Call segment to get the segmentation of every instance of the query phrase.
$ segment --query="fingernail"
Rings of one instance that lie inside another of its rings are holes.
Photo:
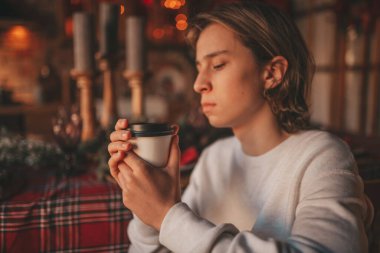
[[[119,125],[124,125],[126,121],[125,119],[119,119],[118,122]]]

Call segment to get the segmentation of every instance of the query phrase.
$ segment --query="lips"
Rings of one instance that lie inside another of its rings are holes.
[[[203,102],[201,103],[202,109],[202,111],[205,113],[210,112],[216,105],[215,103],[207,102]]]

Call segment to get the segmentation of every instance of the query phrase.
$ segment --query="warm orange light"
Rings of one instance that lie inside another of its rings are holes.
[[[16,25],[16,26],[11,27],[7,34],[6,35],[5,41],[7,46],[16,50],[25,50],[29,49],[31,42],[31,32],[25,27],[20,25]]]
[[[180,21],[181,20],[185,20],[186,21],[187,20],[187,16],[184,14],[178,14],[175,18],[176,22]]]
[[[9,32],[12,37],[16,40],[20,40],[19,41],[28,39],[29,34],[29,30],[23,26],[14,26]]]
[[[65,30],[66,36],[71,37],[73,36],[73,21],[71,17],[70,17],[66,19],[65,24]]]
[[[121,15],[124,14],[125,10],[125,8],[123,4],[121,4],[120,7],[120,13]]]
[[[180,20],[176,23],[176,27],[177,29],[182,31],[187,29],[188,25],[187,21],[185,20]]]
[[[182,6],[180,1],[175,1],[175,5],[173,9],[178,9]]]
[[[183,0],[164,0],[163,4],[165,8],[172,9],[178,9],[182,7],[185,3],[185,1]]]
[[[170,8],[170,2],[171,1],[165,0],[164,5],[166,8]]]
[[[165,34],[165,31],[163,29],[159,28],[155,28],[153,31],[153,35],[152,33],[154,39],[159,40],[163,38]]]

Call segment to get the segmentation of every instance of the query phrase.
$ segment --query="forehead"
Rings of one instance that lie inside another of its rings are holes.
[[[226,50],[232,53],[239,50],[240,48],[244,47],[240,41],[235,33],[230,29],[220,24],[216,23],[213,23],[208,26],[201,32],[198,40],[196,44],[196,56],[197,60],[200,60],[207,55],[212,53],[216,51],[221,51]]]

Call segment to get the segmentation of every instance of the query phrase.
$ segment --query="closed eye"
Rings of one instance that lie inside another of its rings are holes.
[[[220,64],[214,65],[213,68],[215,70],[221,70],[226,64],[227,63],[222,63]]]

